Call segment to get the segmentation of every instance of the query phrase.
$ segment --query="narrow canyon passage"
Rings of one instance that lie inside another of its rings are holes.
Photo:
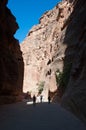
[[[57,102],[60,96],[61,100],[61,104],[64,108],[69,109],[76,115],[86,123],[86,44],[86,0],[62,0],[62,3],[58,1],[56,6],[50,10],[46,10],[46,12],[38,18],[39,20],[29,31],[28,27],[28,32],[24,39],[21,43],[16,39],[15,34],[17,30],[23,28],[23,22],[26,29],[26,23],[23,19],[23,16],[30,13],[31,17],[34,18],[32,15],[33,11],[25,10],[27,5],[28,9],[30,9],[30,5],[26,3],[26,6],[22,3],[23,2],[15,1],[15,10],[13,0],[11,4],[12,8],[8,8],[8,2],[10,3],[11,0],[0,0],[0,104],[7,104],[22,101],[22,96],[24,96],[22,92],[26,93],[28,92],[32,98],[34,94],[38,96],[40,92],[46,100],[49,94],[52,98],[54,95],[53,101]],[[41,104],[37,104],[35,108],[31,105],[22,102],[22,103],[0,106],[0,130],[25,130],[29,129],[31,130],[36,129],[47,130],[45,129],[68,130],[81,130],[85,129],[79,121],[59,107],[58,105],[45,103]],[[18,5],[18,9],[17,13],[21,22],[21,27],[17,23],[17,17],[16,13],[17,7]],[[29,14],[26,18],[29,26],[29,22],[34,23],[29,18]],[[45,8],[40,1],[40,7]],[[10,12],[14,10],[15,16]],[[20,11],[22,4],[23,6],[22,10]],[[25,32],[24,29],[21,33]],[[32,4],[32,10],[33,8],[33,2]],[[40,13],[40,11],[36,14]],[[51,4],[52,7],[52,1]],[[38,11],[38,5],[37,8]]]
[[[77,119],[72,115],[68,112],[66,111],[57,104],[52,103],[50,104],[46,103],[42,103],[36,104],[35,108],[33,105],[28,104],[25,102],[21,102],[19,103],[13,104],[0,106],[0,130],[86,130],[86,127],[82,124],[80,120]]]

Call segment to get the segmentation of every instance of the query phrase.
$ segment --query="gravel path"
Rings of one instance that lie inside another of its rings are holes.
[[[86,130],[86,127],[82,124],[80,120],[79,120],[68,112],[66,111],[57,104],[53,104],[53,103],[50,104],[46,103],[42,103],[36,104],[36,106],[31,105],[33,104],[27,104],[26,102],[23,102],[19,103],[7,105],[0,106],[0,130]]]

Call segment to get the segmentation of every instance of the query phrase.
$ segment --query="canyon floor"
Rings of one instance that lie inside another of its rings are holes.
[[[70,113],[66,111],[57,104],[52,103],[48,104],[47,102],[45,103],[37,103],[36,106],[33,106],[33,104],[26,102],[21,102],[19,103],[13,104],[0,106],[0,130],[86,130],[86,128],[82,122],[75,117],[75,116]]]

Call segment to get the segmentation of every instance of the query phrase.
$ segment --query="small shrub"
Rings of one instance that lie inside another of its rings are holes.
[[[41,94],[44,88],[45,81],[44,83],[44,81],[40,81],[40,83],[38,83],[38,90],[39,94]]]
[[[63,71],[64,72],[60,72],[60,70],[57,70],[56,73],[56,81],[59,87],[58,89],[62,91],[63,94],[67,86],[69,81],[71,68],[72,64],[71,63],[66,66],[65,67]]]

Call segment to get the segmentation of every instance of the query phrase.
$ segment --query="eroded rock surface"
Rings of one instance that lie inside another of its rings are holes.
[[[65,54],[65,50],[67,46],[66,44],[63,44],[63,40],[65,36],[65,25],[64,25],[66,21],[70,15],[72,11],[71,3],[66,2],[68,1],[63,1],[63,2],[59,4],[58,3],[56,7],[49,11],[43,14],[39,21],[39,24],[35,26],[29,31],[28,35],[21,45],[21,49],[23,53],[24,63],[25,67],[24,68],[25,72],[24,73],[24,83],[23,90],[24,92],[31,91],[33,94],[34,92],[38,93],[38,85],[40,82],[44,82],[44,92],[43,90],[44,97],[48,98],[47,97],[48,95],[48,91],[55,92],[57,89],[56,79],[55,74],[57,69],[60,69],[58,70],[63,71],[64,60]],[[70,8],[71,6],[71,10]]]
[[[18,96],[20,95],[22,91],[23,77],[23,61],[22,54],[20,50],[19,42],[13,36],[18,28],[18,23],[17,25],[15,17],[11,14],[11,12],[7,7],[6,5],[8,1],[6,0],[1,0],[0,3],[0,103],[9,103],[18,100]]]
[[[65,86],[61,84],[60,89],[64,89],[62,91],[63,98],[62,96],[62,106],[76,114],[77,116],[85,121],[86,117],[86,59],[86,55],[85,51],[86,45],[86,1],[84,0],[63,0],[62,2],[57,5],[54,9],[47,12],[40,18],[39,24],[33,27],[28,34],[28,35],[21,45],[21,48],[23,52],[24,61],[25,65],[24,84],[24,91],[36,91],[37,93],[37,86],[40,81],[44,81],[45,82],[44,89],[45,97],[48,93],[48,90],[51,90],[53,93],[58,87],[58,83],[56,84],[55,74],[57,70],[58,70],[64,74],[63,77],[64,75],[63,83],[65,82],[66,86]],[[66,89],[63,87],[67,87]]]

